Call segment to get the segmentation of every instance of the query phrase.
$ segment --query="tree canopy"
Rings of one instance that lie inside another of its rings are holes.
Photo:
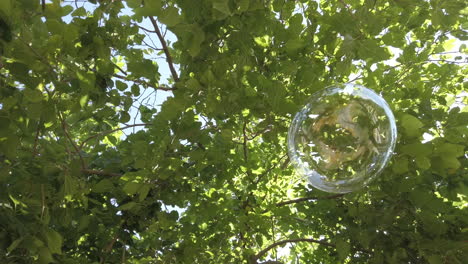
[[[0,263],[7,263],[431,263],[462,263],[468,259],[468,94],[467,42],[468,38],[468,6],[465,0],[332,0],[199,0],[85,0],[0,0]],[[313,93],[333,84],[347,82],[361,84],[381,94],[391,106],[397,120],[398,140],[393,158],[379,178],[360,191],[347,194],[328,194],[313,188],[295,174],[287,156],[286,136],[291,119]],[[149,103],[158,91],[169,95],[160,106]]]

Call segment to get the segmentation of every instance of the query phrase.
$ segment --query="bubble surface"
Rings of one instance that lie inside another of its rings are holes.
[[[336,193],[346,193],[362,188],[378,175],[386,165],[394,150],[397,132],[394,115],[385,100],[373,91],[363,86],[351,84],[344,84],[329,87],[312,95],[303,108],[295,116],[289,129],[288,138],[288,149],[290,158],[298,174],[307,178],[311,185],[324,191]]]

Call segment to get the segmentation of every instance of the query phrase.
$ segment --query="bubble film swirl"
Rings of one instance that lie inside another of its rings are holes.
[[[385,100],[371,90],[362,86],[350,84],[332,86],[313,94],[301,111],[296,114],[290,126],[288,137],[288,148],[289,154],[298,174],[307,178],[311,185],[324,191],[336,193],[344,193],[354,191],[365,186],[381,172],[392,154],[395,145],[397,132],[394,116]]]

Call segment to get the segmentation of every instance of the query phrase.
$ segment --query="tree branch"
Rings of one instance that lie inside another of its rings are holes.
[[[82,172],[86,174],[95,175],[105,176],[114,177],[118,177],[122,176],[122,174],[109,172],[102,171],[98,170],[86,169],[82,169]]]
[[[128,73],[115,63],[113,63],[116,68],[122,73],[126,76],[128,75]],[[127,77],[121,76],[125,78]],[[117,77],[116,75],[115,77]]]
[[[248,138],[248,140],[252,140],[259,136],[260,135],[265,134],[263,133],[269,132],[271,127],[269,126],[267,126],[267,127],[260,131],[250,136],[252,137]]]
[[[155,86],[152,84],[142,80],[135,80],[122,75],[117,74],[113,74],[114,77],[128,81],[130,81],[141,85],[145,85],[149,87],[151,87],[158,90],[171,91],[176,90],[176,88],[173,88],[161,86]]]
[[[144,124],[139,124],[127,125],[123,127],[118,128],[110,130],[104,131],[89,137],[82,142],[79,147],[80,151],[82,149],[85,143],[94,138],[104,135],[110,134],[117,131],[123,130],[129,128],[140,126],[147,126],[151,124],[142,123]]]
[[[44,184],[41,184],[41,206],[42,204],[41,209],[41,214],[40,218],[42,222],[43,218],[46,207],[45,197]]]
[[[179,81],[179,78],[177,73],[174,67],[173,60],[168,48],[165,40],[161,32],[155,19],[151,16],[149,16],[149,18],[154,28],[155,33],[157,34],[158,38],[160,41],[164,52],[166,56],[166,61],[167,61],[173,78],[175,82]]]
[[[41,120],[40,120],[37,127],[36,132],[34,143],[32,156],[35,157],[37,154],[38,141],[40,132]]]
[[[268,252],[270,250],[278,246],[281,246],[290,243],[304,242],[315,243],[330,247],[336,247],[335,245],[321,240],[318,240],[306,238],[299,238],[295,239],[288,239],[279,241],[272,244],[264,249],[260,251],[255,255],[251,257],[251,263],[256,263],[258,259]]]
[[[267,175],[269,173],[275,168],[279,165],[277,164],[273,166],[269,166],[271,167],[266,170],[266,171],[259,175],[257,179],[254,183],[254,185],[260,184],[259,183],[263,177]],[[285,155],[284,155],[279,159],[278,163],[280,163],[283,158],[288,156],[287,155],[286,153]],[[281,169],[284,169],[282,164]],[[288,160],[287,158],[286,161]]]
[[[243,129],[243,141],[242,146],[243,144],[243,150],[244,160],[246,163],[248,158],[247,153],[247,141],[248,139],[246,134],[246,130],[247,122],[244,122]]]
[[[277,203],[276,206],[278,207],[290,204],[298,203],[313,200],[324,200],[340,198],[341,197],[345,195],[343,194],[338,194],[334,195],[321,197],[307,197],[294,199]]]
[[[86,165],[83,158],[81,154],[81,151],[70,136],[67,129],[68,125],[67,124],[60,113],[58,113],[58,115],[62,125],[62,128],[64,132],[70,143],[75,150],[80,159],[82,169],[86,169]]]
[[[139,25],[137,25],[137,27],[147,32],[154,33],[156,33],[156,31],[145,28]]]
[[[113,247],[115,243],[118,239],[118,237],[116,234],[114,237],[107,245],[103,250],[103,253],[106,254],[110,253],[111,252]],[[102,264],[106,262],[107,257],[101,256],[101,260],[100,263]]]

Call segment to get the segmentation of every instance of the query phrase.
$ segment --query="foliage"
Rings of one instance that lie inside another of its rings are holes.
[[[0,0],[0,263],[398,263],[461,263],[468,258],[468,179],[467,175],[468,113],[466,91],[468,87],[467,48],[468,8],[465,0],[336,1],[234,0],[173,0],[79,1]],[[290,120],[310,94],[332,84],[348,81],[362,84],[382,94],[390,104],[398,120],[399,138],[394,157],[380,178],[361,191],[344,195],[331,195],[314,190],[295,177],[286,154],[285,140]],[[137,103],[141,92],[163,89],[172,93],[159,110]],[[161,79],[161,67],[150,56],[165,56],[171,74],[170,82]],[[132,123],[129,112],[136,107],[143,123]],[[164,34],[165,28],[176,35],[177,41],[169,44]],[[158,47],[147,45],[147,34],[156,40]],[[130,134],[127,128],[142,128]]]

